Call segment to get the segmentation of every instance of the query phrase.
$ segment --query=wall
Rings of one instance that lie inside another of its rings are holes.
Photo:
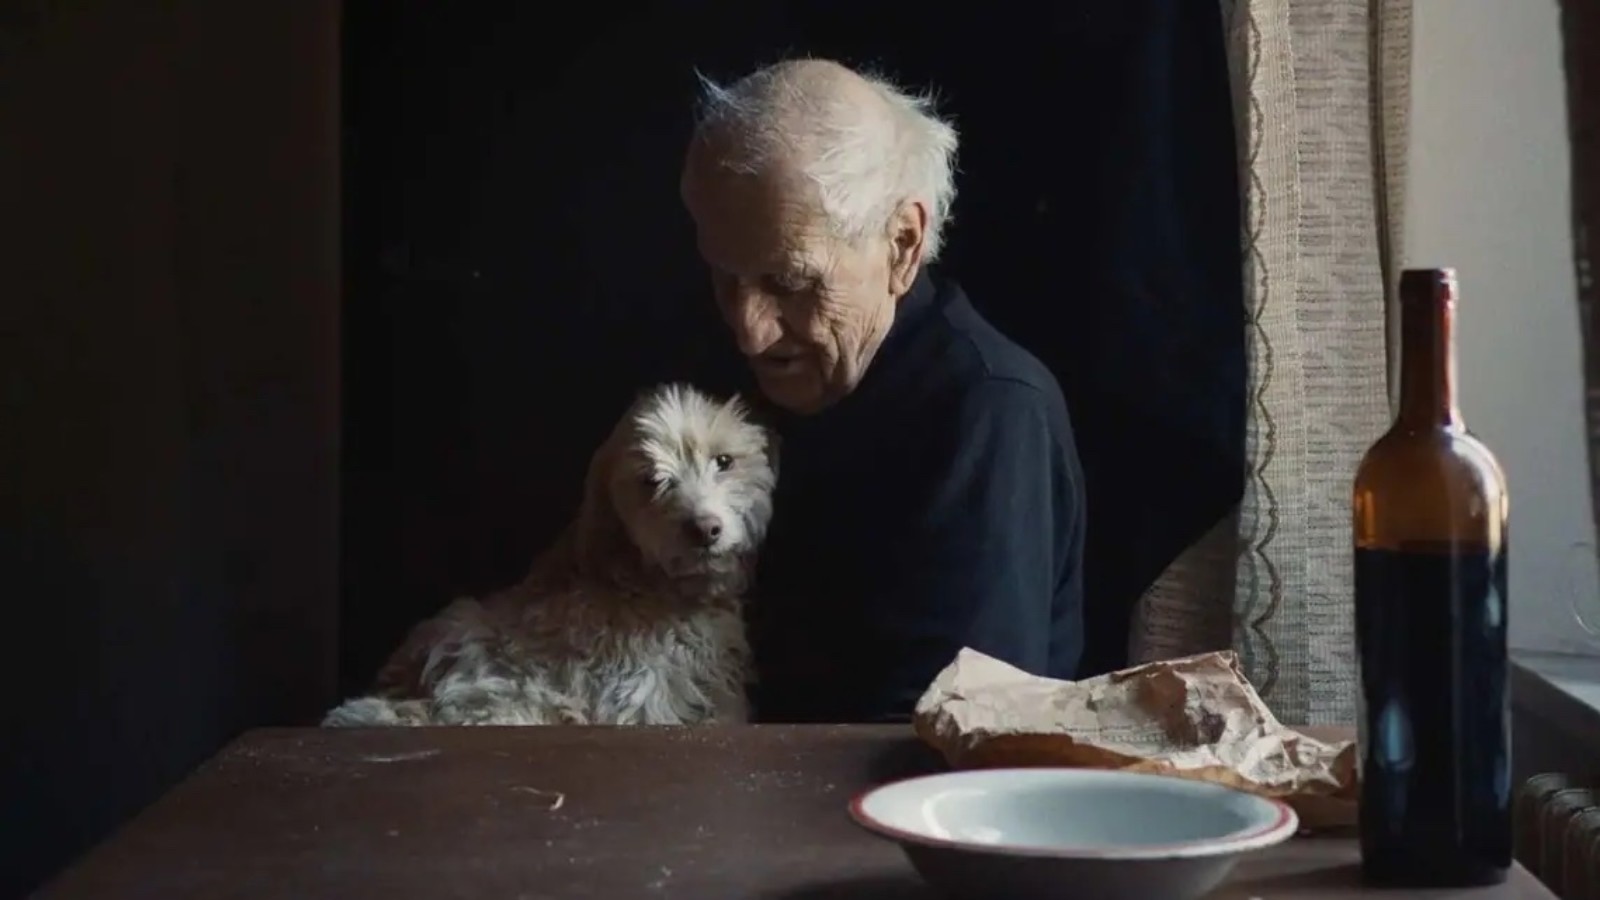
[[[1459,311],[1461,391],[1467,422],[1497,453],[1506,469],[1512,496],[1512,642],[1517,648],[1573,652],[1600,652],[1600,643],[1574,622],[1574,605],[1600,629],[1600,602],[1584,438],[1582,370],[1570,217],[1570,168],[1558,0],[1416,0],[1412,136],[1405,238],[1406,265],[1457,267],[1464,292]]]
[[[8,4],[0,19],[0,553],[7,640],[0,673],[7,695],[0,758],[0,896],[13,896],[46,876],[140,809],[242,728],[309,720],[332,699],[337,585],[338,319],[338,4],[221,4],[203,0],[85,2]]]

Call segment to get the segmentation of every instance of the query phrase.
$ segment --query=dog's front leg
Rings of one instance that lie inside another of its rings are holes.
[[[380,697],[364,697],[345,702],[328,713],[321,723],[323,727],[373,727],[418,726],[431,724],[428,702],[419,700],[396,700]]]

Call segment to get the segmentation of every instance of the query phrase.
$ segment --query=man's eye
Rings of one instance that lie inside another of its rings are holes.
[[[713,458],[713,462],[718,471],[727,471],[733,465],[733,456],[726,454],[719,454]]]
[[[763,279],[764,283],[764,289],[775,296],[784,297],[793,296],[805,292],[810,285],[802,280],[790,277],[768,277]]]

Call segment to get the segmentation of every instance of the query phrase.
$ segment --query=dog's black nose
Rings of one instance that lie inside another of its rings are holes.
[[[714,518],[708,517],[702,517],[686,523],[686,530],[691,541],[702,547],[709,547],[714,545],[720,537],[723,530],[721,522]]]

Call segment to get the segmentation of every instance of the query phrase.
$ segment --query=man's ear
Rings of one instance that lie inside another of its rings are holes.
[[[889,224],[889,255],[890,291],[896,298],[909,292],[923,262],[928,217],[926,205],[919,201],[904,201],[897,208]]]

